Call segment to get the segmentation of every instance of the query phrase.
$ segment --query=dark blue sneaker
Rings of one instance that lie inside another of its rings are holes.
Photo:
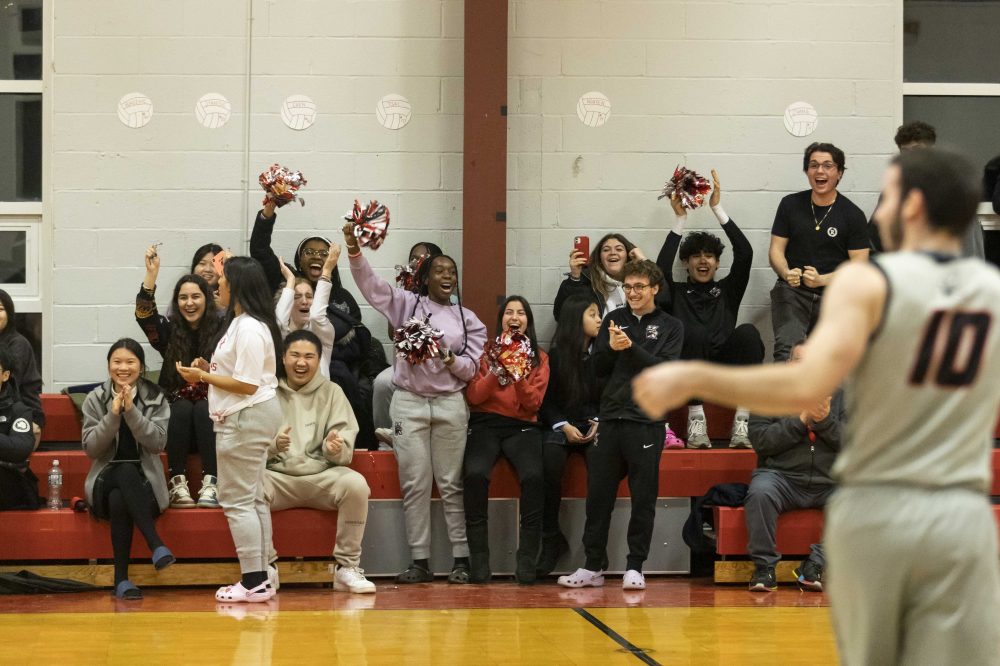
[[[799,588],[804,591],[818,592],[822,592],[823,588],[822,582],[823,568],[811,559],[806,559],[798,568],[794,570],[794,575],[796,576]]]
[[[753,592],[769,592],[777,590],[777,585],[774,567],[770,567],[765,565],[756,565],[754,573],[749,583],[749,590]]]

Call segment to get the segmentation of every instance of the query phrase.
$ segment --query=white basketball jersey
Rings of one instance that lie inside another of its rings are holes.
[[[931,488],[964,487],[984,493],[990,488],[992,436],[1000,405],[1000,271],[977,259],[962,259],[924,253],[901,252],[880,256],[872,261],[886,276],[888,283],[887,301],[881,325],[871,339],[867,351],[845,386],[848,419],[846,444],[834,467],[834,476],[844,485],[871,484],[901,484]]]

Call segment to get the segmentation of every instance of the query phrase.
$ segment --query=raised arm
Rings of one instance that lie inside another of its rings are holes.
[[[280,285],[283,279],[279,260],[272,248],[273,227],[276,222],[276,214],[273,202],[269,201],[257,215],[252,229],[250,241],[250,256],[257,260],[262,265],[271,291],[275,291]]]

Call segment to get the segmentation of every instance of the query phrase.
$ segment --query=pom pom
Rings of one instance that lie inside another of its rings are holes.
[[[531,346],[530,339],[518,330],[502,334],[497,339],[489,344],[486,351],[487,364],[491,373],[495,375],[502,386],[522,380],[530,373],[535,353]]]
[[[416,275],[424,261],[428,258],[429,255],[422,255],[415,258],[406,265],[396,265],[397,274],[395,280],[398,287],[413,293],[418,293],[420,287],[416,282]]]
[[[671,179],[667,181],[658,199],[671,198],[676,192],[682,206],[687,209],[693,210],[704,204],[705,196],[711,192],[711,185],[707,179],[693,171],[681,166],[677,166]]]
[[[439,358],[441,349],[439,342],[443,337],[443,332],[432,327],[429,323],[430,315],[426,315],[423,319],[411,318],[401,327],[396,329],[394,333],[394,343],[397,357],[405,360],[412,365],[418,365],[429,359]]]
[[[366,209],[361,207],[359,200],[355,200],[353,209],[345,216],[346,220],[354,225],[354,234],[361,246],[377,250],[382,244],[387,234],[390,218],[389,208],[375,200],[371,200]]]
[[[298,189],[308,183],[300,171],[292,171],[278,164],[273,164],[259,176],[259,183],[266,193],[263,203],[265,204],[271,199],[279,208],[298,198],[300,205],[305,205],[304,199],[296,194]]]

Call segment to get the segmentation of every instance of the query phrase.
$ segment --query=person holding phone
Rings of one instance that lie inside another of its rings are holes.
[[[419,293],[394,287],[376,274],[362,253],[350,223],[342,228],[352,274],[361,293],[370,305],[386,317],[393,328],[400,328],[408,319],[430,317],[430,325],[442,332],[441,357],[414,364],[398,358],[394,364],[393,381],[397,387],[390,405],[395,453],[398,463],[408,541],[413,561],[396,579],[399,583],[420,583],[434,580],[429,565],[431,534],[430,516],[432,483],[436,483],[443,505],[454,561],[449,583],[469,583],[470,567],[463,496],[462,471],[469,420],[469,409],[462,391],[475,375],[486,341],[486,327],[475,314],[461,304],[457,266],[451,257],[441,254],[422,263],[416,275]],[[459,297],[454,305],[451,300],[453,293]]]

